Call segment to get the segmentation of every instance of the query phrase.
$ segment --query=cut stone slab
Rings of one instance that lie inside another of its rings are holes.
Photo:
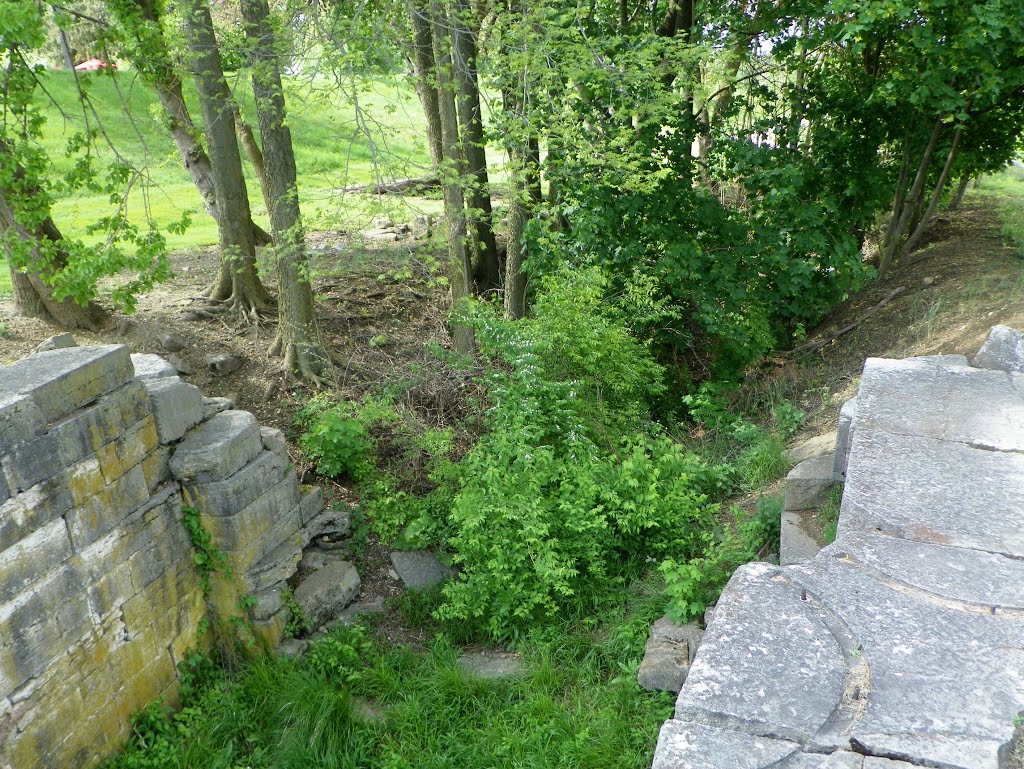
[[[919,542],[979,550],[1024,558],[1024,453],[991,450],[973,447],[969,444],[858,428],[839,519],[837,540],[850,533],[880,534]]]
[[[837,443],[837,430],[810,438],[794,445],[787,450],[787,457],[790,463],[795,465],[807,460],[833,453],[836,449]]]
[[[203,416],[201,391],[193,385],[181,381],[178,377],[161,377],[142,380],[150,397],[160,441],[163,445],[181,439],[189,429],[200,422]]]
[[[355,623],[361,615],[368,614],[374,614],[383,612],[386,607],[384,598],[377,598],[372,600],[355,602],[351,604],[342,611],[336,622],[328,623],[328,627],[332,627],[337,624],[346,625],[350,625]]]
[[[866,361],[858,397],[858,416],[854,426],[855,433],[863,427],[909,436],[919,436],[974,445],[993,451],[1024,451],[1024,374],[956,366],[942,366],[920,361],[896,361],[870,358]]]
[[[249,412],[230,410],[215,415],[187,434],[172,455],[170,462],[171,471],[178,480],[203,482],[225,479],[254,459],[263,449],[257,419]]]
[[[29,396],[47,422],[54,422],[127,383],[134,375],[128,349],[121,345],[102,345],[98,346],[64,348],[37,353],[0,369],[0,392],[9,397],[20,395]]]
[[[685,680],[704,633],[695,623],[678,624],[663,616],[653,624],[646,644],[645,653],[639,669],[637,678],[639,686],[647,690],[678,692]]]
[[[799,752],[800,744],[786,740],[765,738],[703,724],[669,720],[664,725],[660,733],[652,769],[761,769],[778,766],[785,758]]]
[[[895,538],[878,534],[850,533],[835,547],[837,557],[847,558],[868,568],[887,578],[920,592],[967,604],[1024,610],[1024,561],[992,553]]]
[[[329,620],[338,616],[357,596],[360,590],[361,582],[357,571],[351,563],[340,561],[327,565],[323,568],[310,574],[295,590],[294,596],[302,611],[313,627],[319,627]]]
[[[476,678],[488,680],[519,676],[523,673],[523,666],[520,656],[514,653],[489,650],[462,654],[458,659],[458,665],[466,673]]]
[[[852,429],[857,410],[857,401],[855,397],[843,403],[839,414],[836,447],[834,459],[833,476],[834,481],[838,483],[845,482],[848,462],[853,436]]]
[[[789,580],[781,568],[755,562],[737,569],[718,602],[714,619],[706,633],[676,704],[676,718],[710,723],[721,718],[748,724],[762,733],[770,733],[786,739],[808,740],[829,720],[841,701],[846,681],[847,669],[844,651],[809,595],[805,601],[800,587]]]
[[[806,511],[784,510],[781,514],[779,563],[784,566],[792,564],[803,563],[812,559],[823,548],[812,531],[810,518]]]
[[[1024,638],[1018,614],[992,612],[972,602],[943,599],[896,580],[881,579],[872,571],[842,555],[841,542],[822,552],[810,565],[789,568],[793,578],[803,585],[816,604],[828,608],[860,649],[857,657],[867,662],[860,688],[867,702],[852,725],[850,738],[875,753],[925,766],[978,767],[999,767],[998,749],[1013,738],[1013,720],[1024,704]]]
[[[134,369],[136,377],[140,379],[149,379],[178,376],[178,370],[161,356],[154,354],[136,354],[130,356]]]
[[[972,361],[973,367],[1007,371],[1024,372],[1024,334],[1008,327],[1001,325],[996,325],[991,328],[985,341]]]
[[[452,571],[441,563],[434,553],[424,550],[418,551],[395,551],[391,553],[391,561],[398,576],[407,588],[416,591],[428,590],[444,582],[452,576]]]
[[[834,455],[826,454],[801,462],[786,476],[784,510],[797,511],[813,509],[822,505],[826,500],[828,491],[834,484]]]

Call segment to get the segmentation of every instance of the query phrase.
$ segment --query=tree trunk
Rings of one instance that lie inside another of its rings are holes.
[[[526,276],[523,272],[524,248],[523,238],[526,225],[541,201],[539,141],[531,129],[527,128],[528,134],[524,141],[521,136],[517,141],[515,130],[506,130],[506,149],[508,153],[510,177],[513,187],[513,193],[508,201],[507,228],[507,243],[504,276],[504,302],[506,318],[515,319],[524,317],[526,312]],[[526,127],[525,106],[519,95],[526,92],[523,83],[503,91],[503,106],[505,113],[522,126]]]
[[[6,243],[8,238],[22,242],[18,250],[22,260],[27,251],[27,263],[24,270],[15,267],[15,257],[8,242],[7,249],[7,259],[12,278],[15,307],[19,314],[48,321],[68,329],[83,329],[94,331],[101,329],[110,320],[107,311],[92,301],[82,306],[67,296],[58,301],[47,281],[52,275],[67,265],[67,258],[60,245],[61,234],[49,216],[34,235],[25,230],[17,221],[4,193],[0,189],[0,236]],[[41,240],[51,240],[55,252],[47,258],[40,249]],[[48,265],[45,272],[40,267],[44,264]]]
[[[481,294],[500,289],[502,279],[493,229],[493,218],[482,122],[482,115],[476,61],[477,54],[475,36],[470,26],[472,7],[467,0],[453,0],[450,18],[452,41],[453,74],[458,94],[457,110],[462,154],[469,179],[466,202],[469,212],[468,230],[470,235],[472,274],[476,292]]]
[[[950,171],[957,155],[958,149],[963,132],[962,126],[956,129],[944,166],[937,181],[927,208],[913,229],[912,233],[900,253],[902,258],[907,256],[916,245],[927,228],[942,196]]]
[[[965,173],[960,180],[956,191],[946,210],[949,211],[954,211],[958,210],[962,203],[971,178],[970,174]]]
[[[199,140],[199,133],[194,124],[183,96],[181,80],[175,70],[163,34],[160,13],[151,0],[139,0],[137,7],[109,3],[108,8],[123,28],[133,30],[140,44],[123,52],[154,88],[168,120],[168,128],[181,160],[201,197],[208,213],[215,221],[219,220],[212,167],[209,159]],[[255,243],[262,246],[271,243],[270,237],[256,222],[251,222]],[[144,50],[148,53],[144,61],[138,52]]]
[[[900,210],[895,226],[891,228],[891,238],[886,242],[880,255],[879,275],[884,276],[899,248],[901,242],[907,230],[911,217],[920,204],[932,159],[942,133],[942,120],[937,120],[920,161],[916,176],[910,191]]]
[[[412,60],[415,73],[415,85],[427,122],[428,147],[434,170],[438,169],[443,162],[442,145],[442,134],[435,66],[427,4],[424,0],[407,0],[407,4],[413,36],[412,43]]]
[[[219,245],[221,252],[221,269],[218,281],[209,294],[210,298],[225,303],[248,318],[254,318],[267,312],[272,304],[272,299],[257,275],[255,260],[255,244],[251,223],[251,215],[231,107],[231,97],[224,76],[207,0],[185,0],[182,4],[185,36],[202,111],[209,156],[212,166],[217,205],[221,215],[218,220]]]
[[[246,122],[236,101],[232,98],[231,106],[235,123],[236,132],[238,140],[257,176],[265,207],[269,216],[272,205],[272,200],[269,188],[268,173],[263,152],[256,139],[252,127]]]
[[[253,69],[252,80],[265,163],[266,192],[272,229],[276,243],[275,251],[279,290],[279,316],[277,336],[271,346],[270,354],[284,356],[286,369],[318,384],[330,370],[329,357],[324,347],[318,326],[298,197],[296,167],[292,139],[286,120],[284,94],[278,62],[278,53],[267,0],[242,0],[241,6]]]
[[[470,264],[466,246],[466,219],[462,185],[463,163],[459,148],[458,120],[451,71],[451,63],[449,25],[440,2],[433,0],[430,9],[430,22],[436,74],[442,144],[442,156],[447,167],[443,170],[445,223],[449,258],[449,275],[453,307],[470,295]],[[468,326],[454,323],[452,329],[456,350],[471,355],[476,347],[472,331]]]

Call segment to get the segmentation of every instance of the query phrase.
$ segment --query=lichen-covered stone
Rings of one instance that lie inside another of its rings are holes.
[[[166,444],[178,440],[191,428],[203,419],[202,395],[199,389],[193,385],[183,382],[175,376],[150,379],[143,381],[152,403],[153,413],[159,433],[160,442]]]
[[[228,516],[236,514],[284,480],[288,469],[287,461],[281,458],[279,454],[264,450],[252,461],[226,479],[201,483],[197,482],[186,482],[182,487],[188,504],[209,515],[220,516]]]
[[[77,347],[37,353],[0,369],[0,393],[29,395],[46,421],[53,422],[92,402],[101,396],[123,385],[132,379],[134,372],[127,348],[120,345],[103,345],[91,347]]]
[[[170,467],[175,478],[182,481],[208,482],[225,479],[254,459],[263,448],[258,425],[255,417],[249,412],[229,410],[217,414],[188,433],[175,450],[171,458]]]

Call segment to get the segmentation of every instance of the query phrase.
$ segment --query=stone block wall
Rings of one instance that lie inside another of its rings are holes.
[[[324,508],[319,492],[301,494],[280,432],[260,427],[250,413],[233,410],[225,399],[204,399],[198,389],[178,379],[156,356],[131,356],[123,345],[53,349],[0,368],[0,769],[90,767],[116,748],[128,735],[131,715],[160,695],[174,700],[177,664],[197,641],[197,629],[207,610],[182,517],[183,505],[198,509],[217,546],[228,553],[235,579],[217,581],[212,603],[224,614],[236,613],[241,595],[257,597],[250,618],[272,644],[278,640],[282,626],[280,588],[294,572],[305,540],[300,528]]]

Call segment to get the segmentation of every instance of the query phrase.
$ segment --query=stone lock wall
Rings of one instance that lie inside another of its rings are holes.
[[[301,495],[280,431],[260,427],[250,413],[234,410],[227,399],[206,399],[156,355],[132,355],[121,345],[51,349],[0,369],[0,769],[89,767],[116,748],[128,735],[131,715],[160,695],[174,700],[177,664],[197,640],[197,628],[207,611],[192,558],[192,544],[181,521],[183,505],[197,508],[216,545],[228,554],[235,579],[218,581],[213,601],[222,613],[235,613],[242,594],[256,596],[249,618],[270,643],[278,641],[282,625],[280,589],[296,568],[304,541],[303,527],[324,509],[319,491]]]

